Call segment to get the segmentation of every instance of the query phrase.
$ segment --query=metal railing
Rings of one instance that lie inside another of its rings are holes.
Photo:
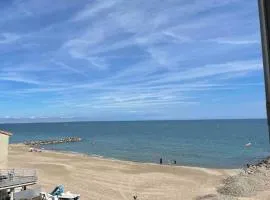
[[[37,182],[37,175],[36,170],[30,169],[3,169],[5,170],[0,170],[0,190],[3,189],[27,185],[34,184]]]
[[[32,169],[25,169],[19,168],[21,169],[0,169],[0,176],[10,176],[10,175],[14,177],[27,177],[31,176],[31,177],[35,176],[36,177],[37,175],[36,170]]]

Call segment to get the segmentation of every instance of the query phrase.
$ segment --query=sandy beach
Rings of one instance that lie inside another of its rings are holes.
[[[153,164],[144,164],[122,161],[91,157],[85,155],[47,151],[39,153],[35,152],[28,152],[29,147],[19,144],[14,145],[10,145],[9,160],[9,168],[32,168],[37,169],[39,181],[39,183],[45,191],[50,192],[57,184],[64,184],[66,191],[71,191],[75,193],[80,193],[82,199],[97,200],[132,200],[134,195],[137,195],[139,200],[167,200],[194,199],[199,196],[216,193],[216,186],[220,184],[221,180],[230,175],[235,173],[235,170],[194,168],[188,167],[159,165]]]

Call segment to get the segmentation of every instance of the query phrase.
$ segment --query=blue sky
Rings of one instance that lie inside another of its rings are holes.
[[[257,1],[235,0],[169,0],[165,1],[155,0],[88,0],[73,1],[59,0],[15,0],[15,1],[0,1],[1,16],[0,47],[1,60],[0,77],[0,116],[1,120],[22,119],[75,119],[104,120],[174,119],[229,118],[265,118],[263,71],[262,66]]]

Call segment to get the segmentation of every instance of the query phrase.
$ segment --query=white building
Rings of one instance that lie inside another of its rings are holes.
[[[8,152],[9,138],[12,134],[8,132],[4,131],[0,131],[0,200],[6,200],[8,199],[13,200],[16,195],[16,200],[25,199],[23,196],[33,193],[31,190],[27,190],[27,186],[33,185],[37,183],[37,178],[36,171],[31,169],[6,169],[7,165],[8,157]],[[29,199],[31,198],[26,198]]]
[[[4,131],[1,131],[0,129],[0,169],[6,168],[7,166],[8,147],[9,143],[9,138],[12,134],[8,132]]]

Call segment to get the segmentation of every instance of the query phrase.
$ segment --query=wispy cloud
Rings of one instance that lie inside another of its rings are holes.
[[[4,8],[0,8],[4,15],[0,20],[1,31],[0,36],[0,50],[2,66],[0,70],[0,82],[2,94],[7,97],[0,100],[5,106],[0,106],[0,110],[12,109],[6,98],[17,99],[19,110],[24,110],[25,115],[32,116],[46,116],[55,115],[56,111],[62,115],[89,116],[93,112],[107,113],[111,111],[115,113],[122,112],[142,116],[155,110],[159,110],[159,114],[185,117],[185,112],[174,113],[174,110],[181,109],[192,112],[192,107],[208,105],[214,99],[219,99],[219,103],[226,103],[228,98],[236,102],[246,95],[243,91],[254,94],[249,101],[261,101],[264,97],[262,88],[263,84],[258,19],[255,1],[234,0],[218,1],[214,0],[204,1],[190,1],[182,0],[176,1],[110,0],[106,1],[94,0],[89,2],[84,0],[71,2],[49,0],[44,2],[32,0],[17,0],[12,3],[6,3]]]
[[[259,38],[255,39],[246,40],[240,39],[230,39],[222,38],[219,38],[215,39],[209,40],[215,42],[222,44],[226,44],[239,45],[247,45],[256,44],[260,44],[260,40],[257,39]]]
[[[14,33],[2,33],[0,36],[0,45],[3,44],[9,44],[14,42],[20,39],[22,37]]]
[[[35,80],[32,79],[27,77],[18,75],[14,73],[8,73],[4,74],[0,74],[0,80],[5,81],[14,82],[18,82],[22,83],[29,84],[39,85],[40,83],[39,81]]]
[[[62,62],[56,61],[53,59],[49,60],[54,64],[61,67],[65,70],[67,70],[81,75],[85,76],[87,75],[82,72],[84,71],[81,71],[75,68],[71,67],[68,65]]]
[[[78,21],[87,19],[96,15],[103,11],[112,7],[116,5],[119,1],[115,0],[110,0],[106,1],[94,1],[86,6],[83,10],[80,11],[74,16],[72,20],[74,21]]]

